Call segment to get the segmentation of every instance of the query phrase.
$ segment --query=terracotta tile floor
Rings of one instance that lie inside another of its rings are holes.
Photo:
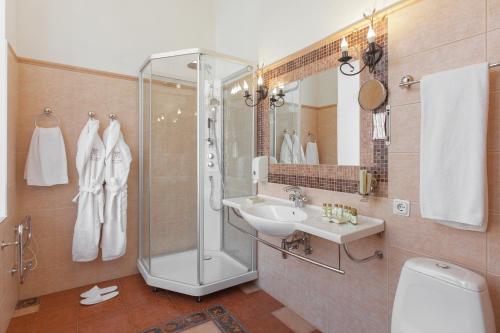
[[[204,297],[202,303],[197,303],[193,297],[166,291],[153,292],[151,288],[147,286],[140,275],[135,275],[100,283],[100,287],[115,284],[119,286],[120,295],[109,301],[91,306],[83,306],[79,304],[79,294],[91,286],[77,288],[40,297],[40,310],[36,313],[13,319],[10,324],[7,333],[56,333],[93,332],[134,333],[149,327],[208,307],[214,304],[220,304],[227,308],[251,333],[283,333],[292,331],[270,313],[276,310],[282,308],[282,304],[264,292],[260,290],[250,294],[246,294],[236,287],[215,293]]]

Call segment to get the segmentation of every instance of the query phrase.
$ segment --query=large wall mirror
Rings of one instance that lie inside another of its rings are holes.
[[[358,93],[360,85],[359,76],[347,76],[340,74],[337,67],[335,67],[289,83],[271,88],[275,91],[281,91],[283,96],[283,103],[270,103],[269,107],[270,153],[272,162],[286,164],[301,164],[314,165],[318,164],[360,166],[360,107],[358,103]]]
[[[387,35],[387,22],[383,20],[375,23],[376,41],[384,50],[383,57],[371,73],[367,68],[358,75],[348,76],[339,72],[340,44],[344,36],[348,41],[353,66],[359,67],[359,56],[366,47],[367,26],[362,26],[349,32],[341,32],[277,62],[265,68],[263,75],[264,81],[270,92],[268,97],[257,105],[257,149],[259,155],[269,156],[269,182],[351,193],[358,192],[359,170],[369,170],[379,182],[374,194],[378,196],[387,196],[388,182],[388,149],[386,137],[374,137],[380,135],[380,131],[374,131],[374,122],[386,113],[386,89],[388,80]],[[282,96],[283,100],[273,99]]]

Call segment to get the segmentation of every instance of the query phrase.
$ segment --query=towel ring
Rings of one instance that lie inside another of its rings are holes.
[[[112,122],[113,121],[117,119],[117,115],[113,113],[109,114],[109,118]]]
[[[89,114],[88,115],[90,119],[94,119],[96,115],[96,113],[91,111],[87,113]]]
[[[35,117],[34,123],[35,127],[38,127],[37,120],[40,120],[42,116],[43,117],[46,117],[50,119],[52,119],[56,121],[56,126],[58,126],[60,125],[60,121],[58,117],[53,114],[53,110],[51,108],[47,107],[46,106],[43,110],[43,112]]]

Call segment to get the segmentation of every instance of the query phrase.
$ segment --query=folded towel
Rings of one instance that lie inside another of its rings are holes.
[[[317,144],[314,142],[308,142],[306,146],[306,164],[313,165],[319,164],[319,160],[318,149]]]
[[[386,120],[386,113],[384,112],[381,112],[377,113],[373,113],[373,140],[378,140],[382,139],[382,140],[386,139],[386,132],[385,128]]]
[[[485,232],[487,224],[487,156],[486,152],[489,80],[488,82],[488,64],[484,63],[422,77],[421,82],[421,136],[420,159],[420,204],[422,217],[432,219],[439,223],[458,228]]]
[[[61,184],[68,184],[67,163],[64,140],[60,128],[58,127],[47,128],[35,127],[31,140],[29,151],[25,166],[24,179],[26,179],[28,185],[41,186],[51,186]]]

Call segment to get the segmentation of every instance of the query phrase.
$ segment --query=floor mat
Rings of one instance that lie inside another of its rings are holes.
[[[211,321],[222,333],[251,333],[226,309],[220,305],[215,305],[203,311],[192,313],[192,314],[168,321],[141,331],[138,333],[179,333],[181,332],[186,333],[198,331],[196,327]]]

